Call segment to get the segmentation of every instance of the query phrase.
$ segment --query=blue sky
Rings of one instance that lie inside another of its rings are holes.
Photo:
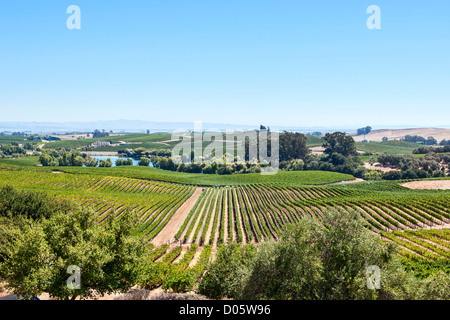
[[[18,1],[0,2],[0,121],[76,121],[134,119],[154,121],[201,121],[240,124],[266,124],[270,126],[396,126],[450,126],[450,2],[439,0],[418,1],[310,0],[207,0],[51,1]],[[66,27],[67,7],[73,4],[81,8],[81,30],[70,30]],[[366,26],[368,5],[378,5],[381,9],[381,30],[369,30]]]

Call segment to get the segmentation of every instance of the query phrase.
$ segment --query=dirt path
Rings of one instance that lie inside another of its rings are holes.
[[[429,227],[431,226],[428,226],[421,229],[450,229],[450,224],[443,224],[441,225],[436,225]]]
[[[224,225],[223,229],[224,231],[224,235],[223,239],[224,243],[228,242],[229,237],[228,230],[228,197],[227,192],[225,192],[223,193],[224,199],[225,199],[223,208],[224,220]],[[232,242],[232,239],[231,240]]]
[[[207,227],[207,230],[204,241],[205,240],[204,244],[208,244],[210,242],[211,238],[211,236],[215,236],[211,234],[214,221],[216,215],[217,199],[219,196],[219,192],[221,191],[218,191],[217,195],[213,197],[213,202],[215,203],[211,203],[211,207],[212,205],[213,207],[209,224]]]
[[[175,213],[166,225],[157,236],[153,239],[152,243],[156,246],[159,246],[169,241],[171,242],[175,240],[174,236],[177,232],[183,223],[191,209],[194,205],[198,199],[202,192],[202,187],[197,187],[192,196],[182,204],[180,208]]]
[[[220,235],[220,228],[221,218],[224,213],[223,212],[222,203],[223,191],[219,191],[220,193],[220,195],[218,195],[219,199],[219,203],[218,204],[219,208],[219,212],[217,212],[218,216],[218,221],[215,232],[212,244],[212,251],[214,254],[215,256],[215,252],[218,246],[218,242]]]
[[[327,184],[324,186],[331,185],[344,184],[351,183],[355,183],[365,181],[364,179],[358,178],[353,179],[355,180],[350,180],[337,182],[333,183]]]

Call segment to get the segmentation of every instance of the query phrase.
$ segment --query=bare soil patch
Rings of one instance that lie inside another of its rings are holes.
[[[400,129],[390,130],[392,129],[375,130],[366,135],[355,136],[353,137],[355,141],[364,141],[362,140],[381,142],[383,137],[386,137],[390,140],[399,140],[403,139],[407,135],[417,135],[426,138],[430,136],[434,137],[438,142],[444,139],[450,139],[450,129],[434,128],[411,128],[409,129]]]
[[[400,184],[403,186],[412,189],[423,189],[444,190],[450,190],[450,180],[436,180],[432,181],[414,181]]]
[[[194,205],[198,199],[202,192],[202,187],[197,187],[192,196],[184,202],[181,206],[175,213],[166,225],[161,231],[153,240],[152,242],[155,246],[159,246],[165,243],[175,241],[174,235],[176,234],[186,218],[191,209]]]
[[[315,146],[317,147],[310,147],[311,153],[312,154],[319,155],[323,153],[325,149],[326,148],[319,146]]]
[[[365,162],[364,165],[364,166],[366,169],[375,170],[379,170],[383,172],[396,171],[400,171],[399,169],[390,167],[386,167],[382,166],[379,162],[376,162],[372,165],[369,164],[369,162]]]

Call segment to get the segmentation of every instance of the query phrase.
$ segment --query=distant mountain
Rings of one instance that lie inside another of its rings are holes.
[[[176,129],[194,130],[194,122],[165,122],[138,120],[122,120],[95,121],[77,122],[0,122],[0,132],[7,131],[11,132],[18,131],[23,131],[42,134],[77,132],[91,132],[96,129],[116,132],[146,132],[147,129],[153,132],[171,132]],[[305,133],[320,132],[324,134],[327,132],[341,131],[350,134],[354,133],[359,126],[333,126],[329,127],[321,126],[272,126],[266,122],[262,124],[268,126],[273,130],[279,130],[280,132],[284,130]],[[259,129],[260,124],[250,125],[245,125],[203,122],[202,125],[202,130],[215,129],[223,131],[230,130],[242,130]],[[412,128],[412,126],[395,127],[387,128],[383,126],[378,126],[372,125],[373,129],[388,129],[393,131],[406,128]],[[409,130],[421,130],[421,127],[416,129],[406,129]]]
[[[144,132],[147,130],[154,132],[172,131],[176,129],[194,130],[194,122],[163,122],[136,120],[111,120],[109,121],[68,122],[0,122],[0,131],[26,131],[34,133],[52,133],[81,132],[91,132],[96,129],[117,132]],[[284,131],[282,130],[310,133],[316,131],[325,132],[338,131],[336,130],[348,132],[355,129],[351,127],[346,128],[340,127],[331,128],[323,127],[307,127],[285,126],[270,126],[270,124],[262,124],[270,127],[273,130]],[[259,129],[259,125],[244,125],[217,123],[208,123],[202,123],[202,130],[210,129],[227,130],[240,130]]]

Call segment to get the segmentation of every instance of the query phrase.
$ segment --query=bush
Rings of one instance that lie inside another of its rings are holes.
[[[28,219],[38,220],[50,218],[53,214],[55,212],[61,211],[66,212],[71,209],[68,202],[61,202],[47,196],[46,194],[26,191],[20,191],[10,186],[6,186],[0,189],[0,216],[11,218],[15,218],[21,216]]]
[[[139,162],[138,163],[139,166],[149,166],[150,164],[150,159],[143,157],[141,157]]]
[[[382,178],[382,179],[387,180],[398,180],[402,179],[402,173],[399,171],[391,171],[383,173]]]
[[[402,172],[402,179],[416,179],[418,178],[417,171],[412,169],[408,169],[408,170]]]
[[[363,179],[368,180],[381,180],[383,175],[381,171],[374,170],[370,170],[363,175]]]
[[[120,292],[126,292],[138,281],[145,247],[142,239],[132,234],[140,222],[137,214],[128,211],[122,215],[120,220],[114,220],[115,214],[110,214],[103,226],[97,225],[97,215],[95,211],[89,208],[74,207],[69,210],[57,210],[50,201],[52,212],[50,218],[37,220],[24,217],[14,219],[2,217],[2,226],[7,222],[12,226],[6,229],[0,228],[0,275],[7,283],[7,288],[12,290],[16,294],[27,296],[36,296],[44,292],[48,292],[50,296],[60,299],[90,298],[97,294],[103,295],[107,293]],[[67,270],[70,265],[78,266],[81,270],[81,288],[74,290],[70,289],[66,282],[69,276]]]
[[[239,297],[241,289],[241,282],[243,269],[249,262],[253,256],[255,251],[255,247],[251,246],[242,247],[237,244],[229,244],[224,246],[220,246],[217,251],[216,260],[211,264],[206,267],[206,272],[201,281],[198,288],[199,293],[213,299],[220,299],[226,297]]]
[[[368,171],[365,167],[358,167],[353,173],[353,175],[357,178],[363,178],[364,174]]]
[[[112,167],[112,162],[110,158],[107,158],[107,160],[100,160],[99,165],[99,167]]]

